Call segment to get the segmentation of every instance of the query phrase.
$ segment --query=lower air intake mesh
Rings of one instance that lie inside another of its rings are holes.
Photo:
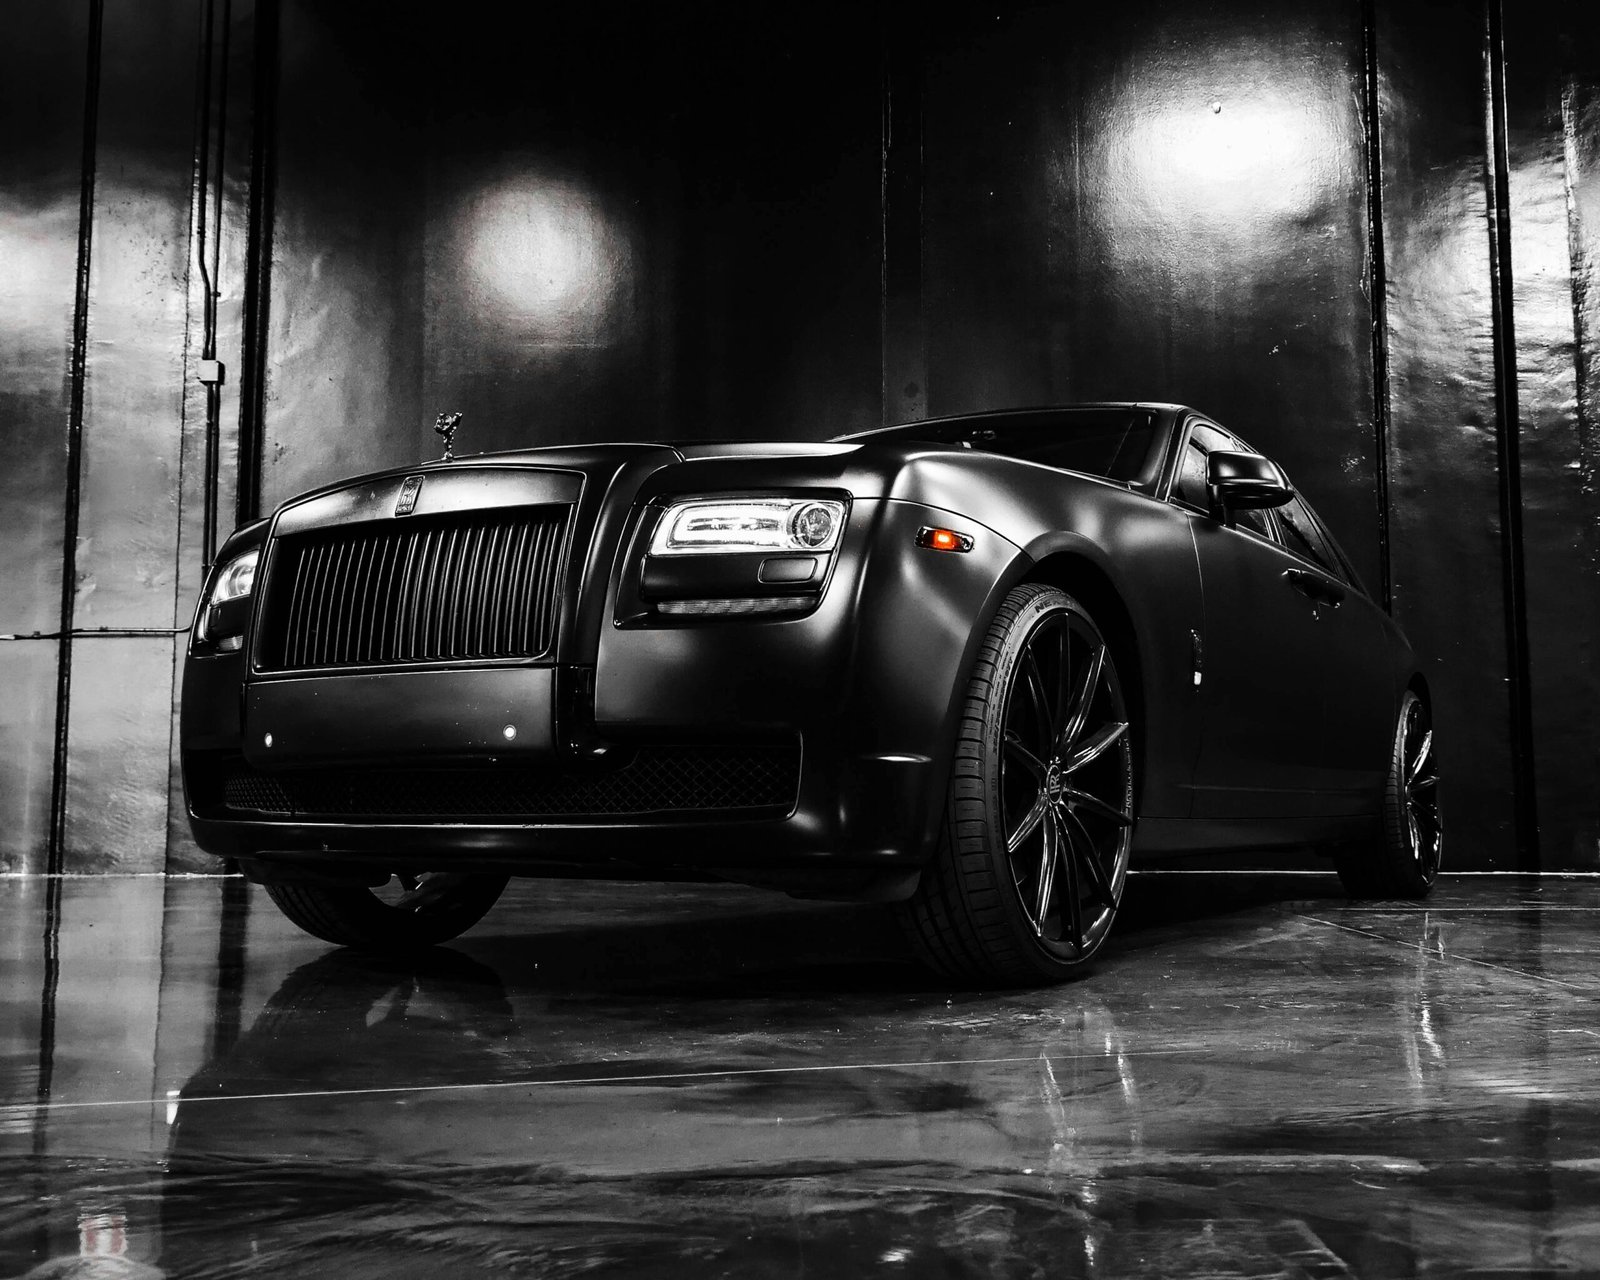
[[[644,815],[793,807],[801,765],[799,746],[735,746],[653,746],[641,748],[624,767],[600,773],[534,768],[319,770],[265,773],[238,761],[223,768],[218,779],[223,816],[389,822],[550,819],[575,820]]]

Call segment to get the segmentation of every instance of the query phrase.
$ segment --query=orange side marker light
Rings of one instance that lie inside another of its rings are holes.
[[[953,552],[969,552],[975,543],[973,537],[950,529],[937,527],[922,527],[917,533],[915,541],[917,546],[938,551]]]

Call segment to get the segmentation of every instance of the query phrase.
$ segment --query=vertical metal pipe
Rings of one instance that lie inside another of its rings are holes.
[[[276,172],[276,122],[278,75],[279,14],[278,0],[256,0],[250,191],[248,212],[240,384],[240,408],[236,518],[242,524],[259,515],[265,404],[265,375],[270,314],[270,282]]]
[[[98,115],[103,33],[103,0],[90,0],[80,185],[80,198],[73,324],[69,371],[70,385],[62,557],[58,661],[50,822],[46,873],[59,876],[64,866],[68,749],[76,593],[77,559],[81,498],[82,445],[86,376]]]
[[[197,257],[202,279],[202,360],[217,360],[217,349],[222,191],[224,176],[231,0],[205,0],[202,30],[202,102],[198,141],[198,178],[195,196]],[[202,549],[203,573],[208,573],[214,561],[218,538],[218,485],[220,461],[221,383],[215,378],[206,379]],[[221,47],[218,51],[214,9],[219,2],[222,8]],[[214,94],[218,106],[215,129],[211,124],[211,102]],[[221,65],[213,91],[213,61]],[[215,138],[215,158],[212,162],[213,134]]]
[[[1503,9],[1501,0],[1486,0],[1485,59],[1490,155],[1487,168],[1495,374],[1497,397],[1497,440],[1503,585],[1506,613],[1513,793],[1518,870],[1539,871],[1540,863],[1530,692],[1519,442],[1520,414],[1515,335]]]
[[[193,202],[195,213],[195,259],[202,281],[201,355],[204,360],[215,359],[214,284],[208,253],[212,86],[214,49],[214,5],[208,0],[202,0],[197,95],[198,99],[195,147],[196,163]],[[205,448],[203,468],[202,575],[209,572],[214,556],[216,517],[216,387],[207,384],[205,398]]]
[[[1368,282],[1371,312],[1371,351],[1373,378],[1374,471],[1380,566],[1380,596],[1385,611],[1393,611],[1390,523],[1391,518],[1389,456],[1391,421],[1387,280],[1387,266],[1384,242],[1383,171],[1381,100],[1375,0],[1362,0],[1361,13],[1363,33],[1365,144],[1368,244]]]

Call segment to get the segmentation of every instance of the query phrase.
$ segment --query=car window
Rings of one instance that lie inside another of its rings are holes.
[[[1370,595],[1349,556],[1337,541],[1325,520],[1307,505],[1306,511],[1313,519],[1313,523],[1322,536],[1323,542],[1339,567],[1339,575],[1348,583],[1364,594]]]
[[[1154,415],[1144,411],[1076,412],[1044,423],[999,420],[967,432],[963,440],[969,447],[1130,484],[1145,482],[1152,469],[1152,460],[1159,466],[1159,443]]]
[[[1301,558],[1309,561],[1336,577],[1342,577],[1336,557],[1325,541],[1318,525],[1301,498],[1297,496],[1277,509],[1279,527],[1282,533],[1282,542],[1288,550]]]
[[[1202,423],[1194,423],[1180,460],[1172,491],[1174,498],[1203,511],[1209,510],[1210,501],[1206,475],[1206,460],[1212,451],[1236,451],[1242,448],[1240,443],[1218,429]],[[1242,509],[1235,512],[1239,525],[1269,540],[1274,540],[1270,516],[1263,510]]]

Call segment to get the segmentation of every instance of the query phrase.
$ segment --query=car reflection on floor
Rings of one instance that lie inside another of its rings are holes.
[[[0,1195],[0,1275],[306,1274],[814,1274],[1017,1275],[1388,1274],[1596,1265],[1590,1220],[1600,1128],[1593,1074],[1593,889],[1582,882],[1522,887],[1457,882],[1427,908],[1350,907],[1317,877],[1141,877],[1094,983],[1002,994],[934,989],[882,930],[882,914],[708,888],[537,886],[492,928],[416,963],[358,957],[301,940],[273,916],[238,905],[212,1026],[189,1025],[193,999],[162,1005],[153,1102],[122,1081],[91,1097],[72,1046],[62,1042],[50,1105],[6,1107],[0,1141],[16,1192]],[[153,941],[169,983],[216,971],[217,933],[198,896],[216,885],[173,883]],[[118,997],[71,934],[75,906],[107,905],[86,886],[67,902],[58,1016],[74,1026]],[[160,1052],[203,1030],[206,1048],[169,1090],[161,1088]],[[111,1259],[156,1271],[64,1271]],[[124,997],[143,960],[120,962]]]

